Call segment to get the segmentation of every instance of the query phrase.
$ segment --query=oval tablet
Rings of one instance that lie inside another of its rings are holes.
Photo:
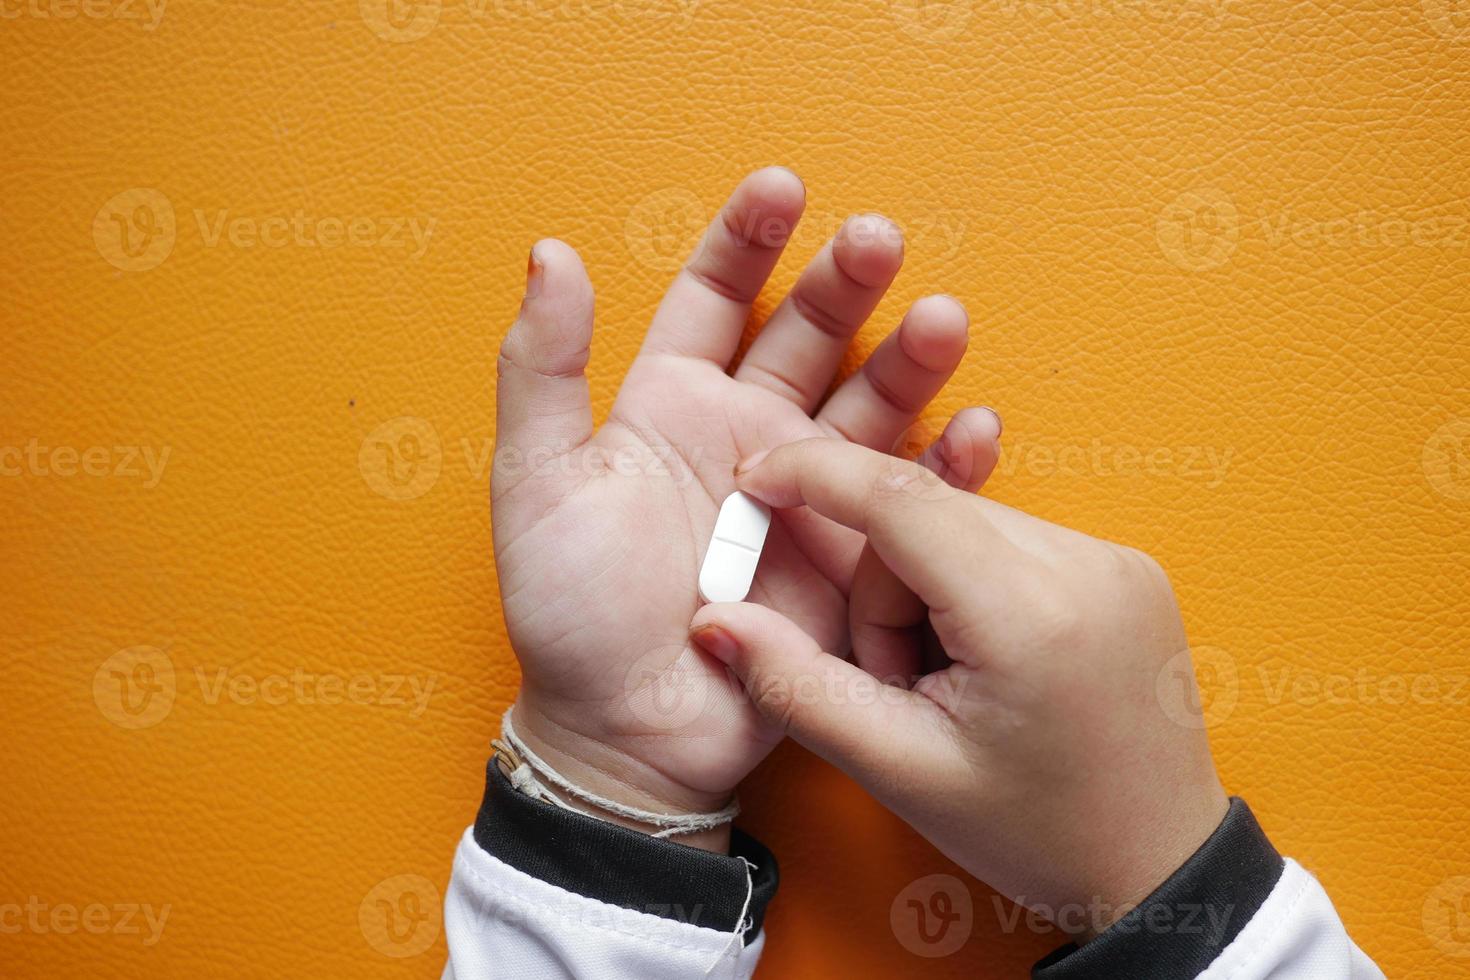
[[[699,575],[698,586],[700,595],[706,602],[730,602],[743,601],[749,592],[770,523],[771,512],[767,506],[742,492],[736,490],[723,501]]]

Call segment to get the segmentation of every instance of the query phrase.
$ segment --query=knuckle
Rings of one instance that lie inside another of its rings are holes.
[[[946,486],[941,479],[925,468],[912,462],[892,457],[885,457],[878,465],[867,491],[870,503],[876,511],[882,511],[896,504],[903,504],[915,499],[933,499],[935,494],[944,490]]]
[[[1048,590],[1032,595],[1030,614],[1043,648],[1069,650],[1079,646],[1086,640],[1087,623],[1080,604],[1073,599],[1069,590]]]
[[[1160,562],[1151,555],[1136,549],[1130,549],[1136,563],[1143,573],[1153,580],[1158,581],[1167,580],[1167,574]]]
[[[753,679],[752,689],[748,691],[753,705],[760,716],[784,732],[790,731],[797,712],[797,701],[790,686],[780,678],[756,675]]]
[[[497,374],[501,379],[514,370],[546,380],[559,380],[582,376],[590,360],[590,341],[579,344],[575,337],[552,338],[539,348],[529,339],[523,336],[522,324],[518,323],[506,336],[500,345],[497,362]]]
[[[812,437],[779,445],[770,451],[770,458],[783,458],[799,470],[805,470],[819,465],[822,450],[827,439],[819,437]]]
[[[1089,632],[1089,610],[1094,607],[1087,597],[1096,584],[1090,586],[1091,576],[1084,575],[1079,579],[1049,561],[1022,559],[1014,569],[1015,592],[1013,599],[1015,614],[1034,652],[1040,654],[1070,652],[1086,644]]]
[[[498,377],[503,377],[516,367],[519,354],[517,349],[518,345],[515,339],[515,331],[513,328],[502,340],[498,349],[497,362],[497,371]]]
[[[1126,578],[1134,587],[1144,591],[1155,591],[1161,588],[1169,590],[1168,577],[1161,564],[1149,554],[1131,546],[1116,546],[1115,551],[1116,559],[1123,571]]]

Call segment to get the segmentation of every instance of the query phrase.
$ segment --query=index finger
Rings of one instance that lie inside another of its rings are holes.
[[[982,513],[973,496],[950,487],[923,466],[841,440],[816,438],[784,445],[742,463],[736,474],[736,487],[775,508],[806,506],[827,518],[866,535],[881,560],[930,607],[965,600],[977,584],[1003,585],[1003,575],[996,574],[1013,548]]]

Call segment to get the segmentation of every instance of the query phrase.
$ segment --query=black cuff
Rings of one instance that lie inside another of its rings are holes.
[[[1186,980],[1200,975],[1235,938],[1273,890],[1285,865],[1242,799],[1232,798],[1227,815],[1211,836],[1187,862],[1136,908],[1082,948],[1072,943],[1057,950],[1033,966],[1032,980],[1102,980],[1109,977],[1136,980]]]
[[[747,913],[754,925],[745,934],[747,943],[759,934],[767,905],[777,890],[779,875],[775,858],[761,843],[733,828],[730,857],[648,835],[561,808],[517,792],[492,758],[488,765],[486,792],[472,832],[480,847],[499,860],[535,878],[596,901],[728,933],[736,930],[747,893],[747,870],[740,856],[756,866],[749,874],[753,887]]]

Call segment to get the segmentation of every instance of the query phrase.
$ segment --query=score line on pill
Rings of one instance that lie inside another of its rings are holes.
[[[698,586],[701,597],[708,602],[742,602],[749,592],[771,520],[770,508],[742,492],[736,490],[723,500],[699,575]]]

